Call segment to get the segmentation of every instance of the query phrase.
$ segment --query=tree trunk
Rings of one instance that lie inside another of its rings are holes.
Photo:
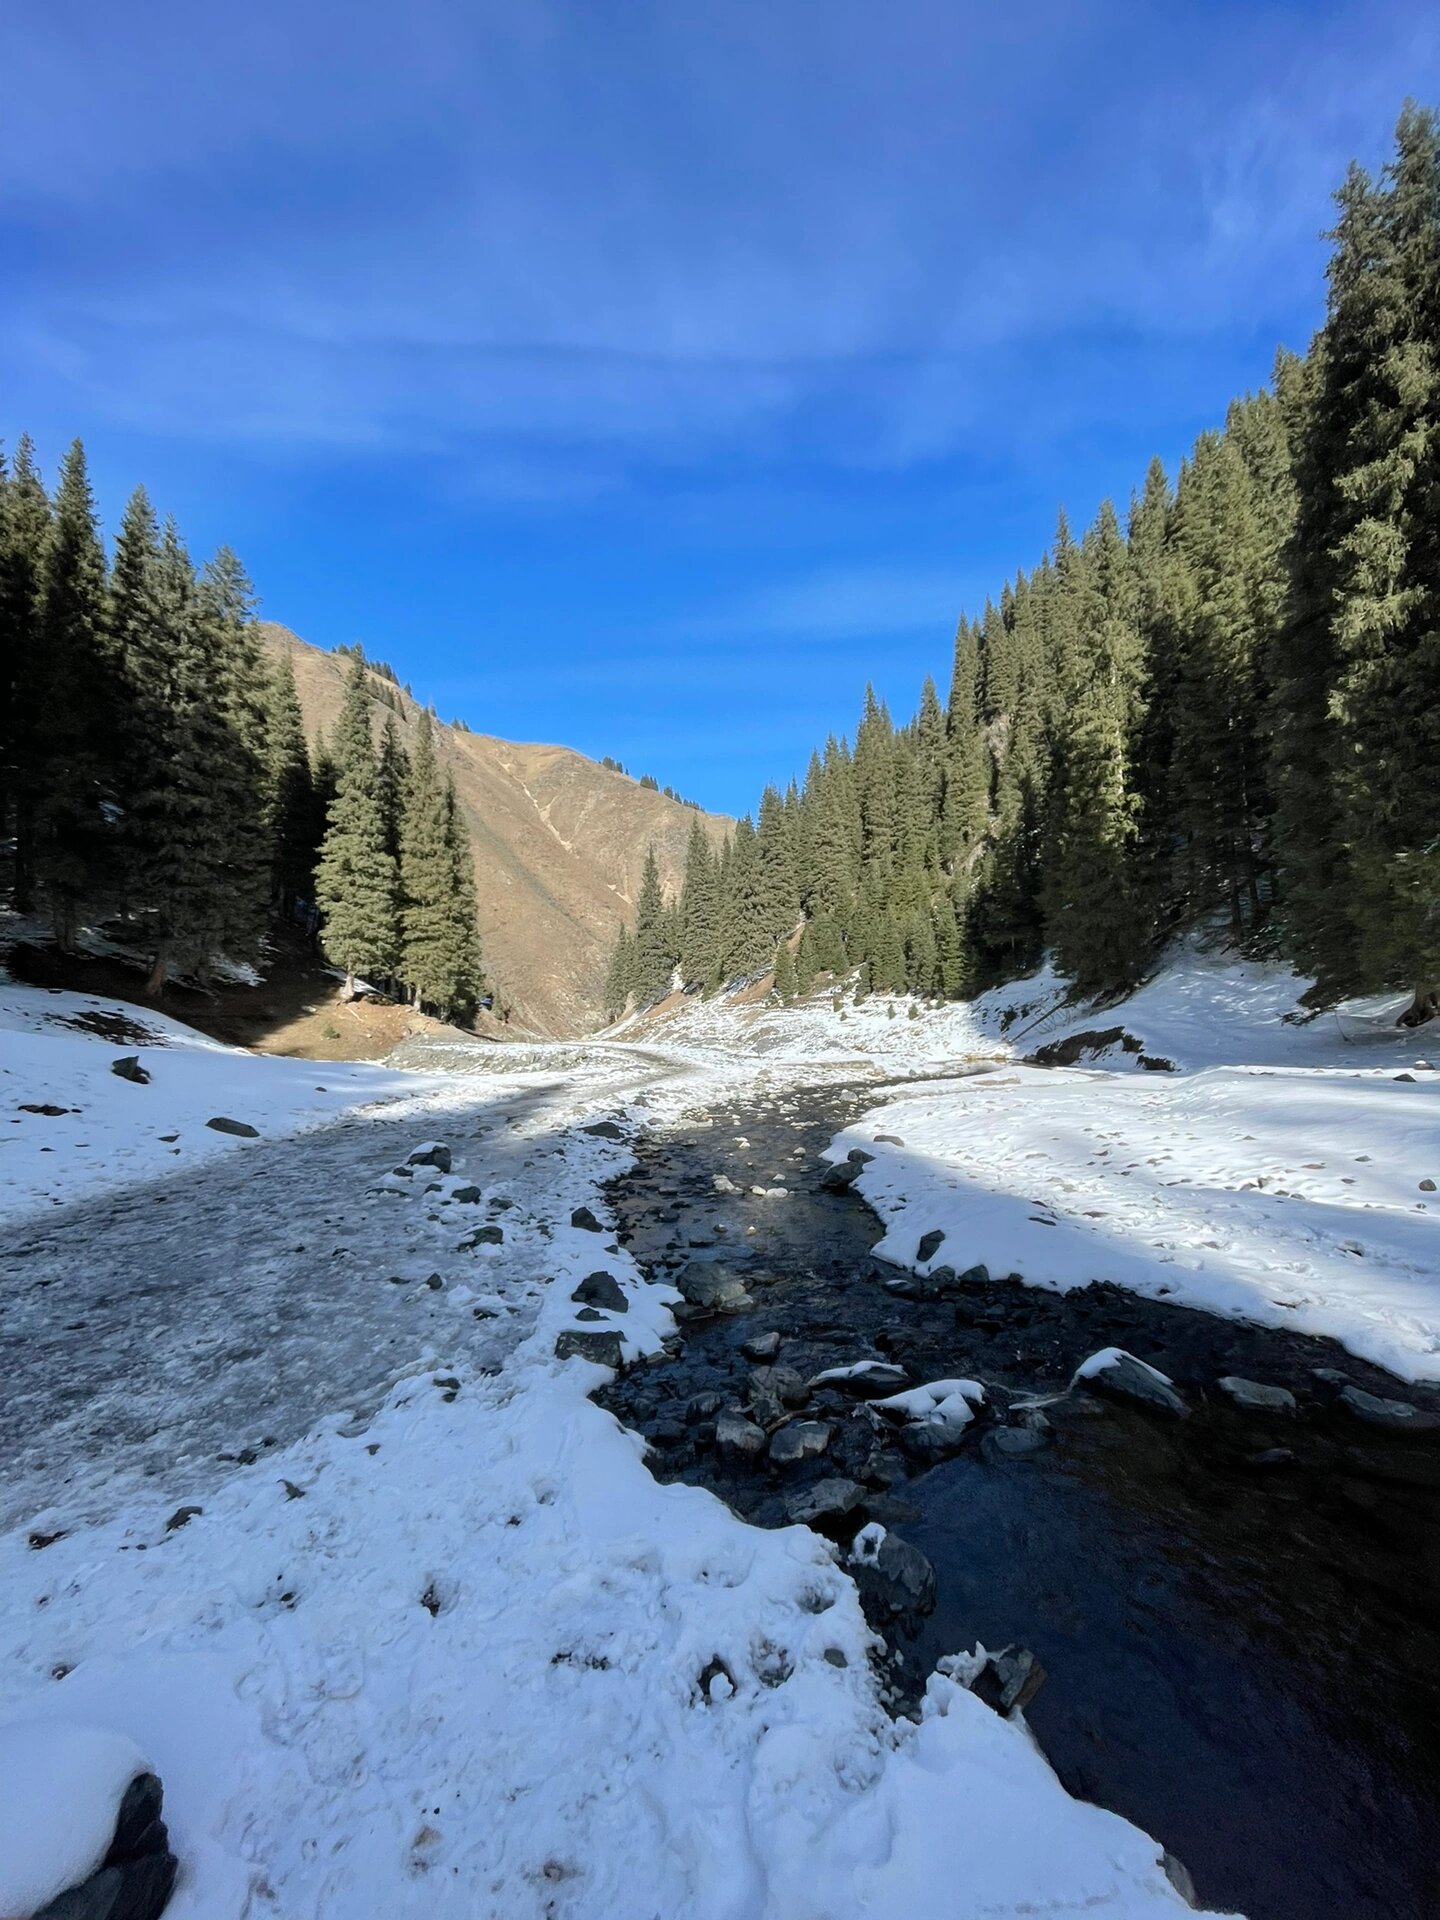
[[[164,996],[168,980],[169,940],[163,937],[157,944],[147,984],[147,993],[156,998]]]

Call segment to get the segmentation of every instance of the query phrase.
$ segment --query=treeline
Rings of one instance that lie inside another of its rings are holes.
[[[1132,985],[1178,930],[1220,919],[1238,944],[1283,955],[1316,977],[1322,997],[1393,985],[1433,1008],[1440,985],[1440,140],[1434,115],[1408,106],[1398,124],[1394,158],[1377,180],[1353,167],[1338,194],[1326,320],[1305,358],[1280,353],[1270,387],[1231,405],[1223,431],[1202,433],[1174,479],[1154,460],[1123,521],[1109,502],[1077,540],[1062,516],[1050,552],[958,630],[947,702],[927,680],[916,715],[898,727],[871,691],[853,743],[831,738],[784,794],[771,787],[717,855],[696,824],[679,899],[664,901],[653,862],[610,971],[609,1010],[658,998],[674,978],[709,988],[776,967],[780,991],[857,971],[863,988],[953,997],[1033,968],[1047,948],[1080,989],[1093,993]]]
[[[12,461],[0,460],[0,830],[12,845],[15,907],[47,916],[60,948],[73,950],[83,918],[120,921],[125,939],[148,954],[150,989],[159,994],[178,972],[205,980],[221,963],[255,961],[275,916],[313,920],[318,906],[325,942],[337,964],[350,968],[344,931],[359,755],[354,693],[357,682],[404,710],[393,676],[371,683],[358,648],[352,651],[351,696],[331,753],[309,749],[288,656],[269,666],[253,626],[254,592],[236,556],[224,547],[197,572],[172,520],[161,525],[143,489],[134,491],[108,557],[79,440],[66,453],[53,495],[46,490],[29,437],[21,437]],[[452,793],[420,751],[407,769],[396,740],[388,776],[400,781],[384,829],[395,878],[386,899],[385,976],[452,1018],[472,1011],[480,992],[472,879]],[[438,821],[448,867],[427,850]]]

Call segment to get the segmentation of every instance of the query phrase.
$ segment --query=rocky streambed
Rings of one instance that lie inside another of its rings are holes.
[[[1333,1346],[1142,1299],[1101,1283],[1063,1296],[965,1266],[959,1247],[949,1277],[896,1293],[897,1271],[872,1257],[878,1223],[818,1158],[830,1138],[878,1096],[873,1084],[779,1094],[637,1143],[638,1165],[611,1190],[624,1241],[653,1277],[677,1281],[689,1299],[671,1357],[621,1375],[598,1398],[649,1440],[656,1474],[705,1484],[757,1525],[809,1524],[835,1538],[888,1649],[885,1678],[897,1711],[912,1706],[937,1658],[976,1645],[1023,1650],[981,1683],[997,1708],[1018,1701],[1065,1784],[1148,1829],[1191,1870],[1200,1903],[1266,1920],[1421,1920],[1440,1913],[1440,1430],[1439,1394],[1407,1388]],[[1145,1363],[1111,1365],[1071,1388],[1077,1366],[1112,1347]],[[1397,1399],[1419,1407],[1420,1419],[1392,1425]]]

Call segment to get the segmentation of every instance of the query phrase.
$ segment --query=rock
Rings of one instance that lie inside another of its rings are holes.
[[[575,1228],[598,1233],[605,1231],[602,1224],[588,1207],[582,1206],[572,1212],[570,1224]]]
[[[597,1307],[618,1313],[627,1313],[629,1304],[628,1297],[612,1275],[604,1271],[597,1271],[584,1278],[571,1294],[572,1301],[593,1308]]]
[[[587,1135],[612,1141],[621,1141],[626,1137],[623,1128],[612,1120],[603,1120],[587,1126],[581,1130]]]
[[[1435,1192],[1437,1189],[1437,1184],[1435,1180],[1427,1177],[1421,1180],[1418,1184],[1418,1190],[1425,1192]]]
[[[452,1167],[452,1159],[451,1150],[446,1146],[437,1142],[428,1142],[413,1150],[407,1157],[408,1164],[412,1166],[430,1166],[445,1174],[451,1173]]]
[[[743,1190],[722,1173],[713,1176],[712,1185],[714,1190],[723,1194],[735,1195]]]
[[[844,1519],[863,1507],[866,1497],[865,1489],[852,1479],[831,1476],[789,1497],[786,1503],[786,1512],[793,1522],[812,1525],[818,1522]]]
[[[1348,1383],[1340,1392],[1339,1401],[1351,1414],[1369,1424],[1395,1430],[1424,1431],[1440,1426],[1440,1417],[1423,1413],[1411,1403],[1388,1399],[1373,1395]]]
[[[847,1152],[847,1161],[861,1168],[873,1161],[875,1156],[864,1149],[855,1146]]]
[[[433,1272],[426,1277],[426,1286],[433,1291],[444,1290],[444,1278],[437,1272]]]
[[[847,1190],[858,1177],[862,1169],[862,1162],[847,1161],[829,1166],[821,1177],[819,1184],[821,1190],[828,1192],[841,1192]]]
[[[566,1328],[561,1331],[557,1339],[555,1351],[558,1360],[578,1357],[617,1369],[621,1367],[623,1359],[622,1337],[619,1332],[612,1330],[601,1331]]]
[[[769,1458],[774,1465],[784,1467],[799,1464],[823,1454],[830,1445],[833,1429],[828,1423],[815,1421],[796,1421],[787,1424],[772,1435],[769,1444]]]
[[[119,1058],[113,1061],[110,1069],[113,1074],[135,1084],[144,1085],[150,1083],[151,1075],[145,1068],[140,1065],[138,1054]]]
[[[1189,1409],[1166,1375],[1121,1349],[1111,1347],[1091,1356],[1076,1371],[1071,1386],[1084,1384],[1115,1399],[1172,1417],[1187,1418]]]
[[[942,1265],[925,1274],[907,1272],[885,1281],[886,1290],[900,1297],[917,1301],[936,1301],[945,1299],[958,1291],[958,1280],[953,1267]]]
[[[715,1418],[723,1405],[723,1396],[717,1392],[707,1391],[693,1396],[685,1405],[685,1420],[691,1424]]]
[[[168,1830],[162,1816],[163,1790],[156,1775],[142,1772],[132,1780],[121,1799],[111,1843],[99,1870],[80,1885],[62,1893],[38,1911],[33,1920],[157,1920],[169,1900],[179,1865],[169,1846]]]
[[[764,1431],[737,1409],[728,1409],[720,1413],[716,1423],[715,1444],[720,1455],[732,1462],[745,1463],[757,1461],[766,1451],[767,1441]]]
[[[936,1598],[936,1578],[934,1568],[923,1553],[901,1537],[873,1523],[860,1531],[852,1545],[849,1563],[867,1612],[884,1620],[927,1614],[933,1610]]]
[[[451,1192],[449,1198],[456,1203],[468,1205],[479,1204],[483,1198],[483,1190],[480,1186],[473,1184],[467,1184],[454,1188]]]
[[[905,1143],[901,1137],[887,1133],[875,1135],[876,1144],[885,1144],[903,1148]]]
[[[781,1336],[777,1330],[751,1336],[741,1343],[740,1351],[745,1357],[754,1361],[761,1362],[773,1360],[781,1345]]]
[[[675,1283],[686,1303],[697,1311],[720,1313],[741,1313],[753,1309],[754,1303],[748,1291],[740,1281],[713,1263],[692,1261],[680,1270]]]
[[[197,1505],[181,1505],[166,1521],[165,1531],[169,1533],[181,1530],[194,1518],[202,1515],[203,1509]]]
[[[966,1429],[937,1422],[919,1421],[903,1426],[897,1435],[899,1448],[912,1460],[927,1466],[955,1457],[965,1446],[967,1438]]]
[[[210,1129],[238,1137],[249,1138],[258,1138],[258,1129],[247,1123],[223,1116],[211,1117],[205,1124]]]
[[[1217,1387],[1241,1411],[1293,1414],[1298,1406],[1294,1396],[1288,1389],[1255,1382],[1239,1376],[1224,1376],[1218,1380]]]
[[[1244,1456],[1244,1464],[1249,1467],[1264,1470],[1295,1464],[1297,1455],[1288,1447],[1276,1447],[1255,1452]]]
[[[1193,1909],[1199,1909],[1199,1895],[1192,1875],[1183,1863],[1167,1849],[1161,1855],[1161,1867],[1170,1883],[1185,1904]]]
[[[1043,1449],[1048,1443],[1049,1436],[1045,1431],[1027,1427],[1006,1426],[993,1429],[985,1434],[981,1443],[982,1456],[993,1463],[1011,1459],[1027,1457]]]
[[[1036,1657],[1027,1649],[1008,1649],[988,1656],[983,1667],[970,1684],[970,1691],[996,1712],[1004,1716],[1023,1710],[1036,1695],[1047,1678],[1046,1671]]]
[[[921,1264],[928,1263],[933,1257],[946,1237],[943,1229],[932,1229],[923,1234],[918,1244],[916,1258]]]
[[[871,1398],[893,1393],[907,1384],[909,1376],[904,1368],[887,1362],[865,1360],[848,1366],[823,1370],[805,1383],[806,1393],[813,1393],[818,1387],[833,1386],[860,1398]]]
[[[458,1244],[459,1250],[469,1250],[478,1245],[487,1244],[503,1244],[504,1236],[503,1231],[498,1225],[486,1224],[471,1230]]]

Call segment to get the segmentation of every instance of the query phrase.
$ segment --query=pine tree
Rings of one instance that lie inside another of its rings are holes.
[[[416,1004],[443,1010],[451,1000],[453,860],[448,840],[449,809],[435,754],[434,730],[430,713],[422,708],[416,722],[414,752],[402,774],[398,736],[389,722],[389,762],[383,746],[374,767],[375,804],[381,842],[397,876],[400,920],[400,941],[395,970]],[[393,832],[399,860],[389,850]]]
[[[940,857],[947,870],[961,878],[962,891],[968,887],[970,874],[988,824],[990,793],[990,760],[984,739],[979,708],[979,653],[975,629],[963,619],[957,631],[946,725],[939,845]]]
[[[50,507],[28,435],[20,436],[11,470],[0,486],[0,831],[12,828],[15,840],[14,904],[26,912],[34,905],[34,830],[40,778],[37,750],[39,734],[36,706],[40,682],[39,636],[42,571],[50,524]]]
[[[612,1020],[618,1019],[624,1011],[634,991],[634,947],[628,928],[622,922],[612,952],[606,979],[605,1000],[606,1010]]]
[[[371,731],[369,695],[364,661],[356,657],[349,672],[344,703],[333,742],[337,785],[316,870],[316,894],[326,952],[345,973],[347,993],[354,993],[357,975],[386,979],[396,971],[400,955],[400,935],[395,913],[397,886],[396,866],[387,848],[379,794],[377,760]]]
[[[774,992],[782,1002],[789,1003],[797,997],[798,987],[794,957],[787,942],[782,939],[777,945],[774,966]]]
[[[688,985],[705,981],[715,963],[720,932],[720,908],[717,867],[708,836],[697,818],[690,825],[680,903],[679,964],[683,980]]]
[[[633,989],[639,1006],[645,1007],[663,998],[669,991],[677,957],[673,948],[673,925],[666,910],[655,847],[652,842],[648,849],[637,903],[634,948]]]
[[[265,818],[266,766],[266,676],[253,626],[254,588],[234,552],[223,545],[206,565],[198,582],[196,615],[205,656],[206,698],[222,724],[215,734],[216,754],[212,770],[212,799],[223,872],[211,937],[213,951],[238,961],[257,956],[269,917],[272,849]]]
[[[314,785],[291,658],[288,651],[281,654],[271,673],[267,704],[264,821],[271,852],[271,897],[281,914],[292,916],[298,904],[312,897],[318,838],[314,832],[315,808]]]
[[[454,1022],[470,1025],[478,1011],[486,986],[478,924],[478,916],[472,848],[460,808],[453,775],[447,772],[445,783],[445,845],[449,861],[448,917],[442,997],[439,1003],[443,1016]]]
[[[83,447],[77,439],[65,456],[41,563],[30,716],[34,725],[29,750],[32,773],[31,859],[39,896],[45,901],[61,950],[73,948],[80,905],[108,876],[114,836],[107,828],[104,806],[113,798],[112,719],[119,702],[105,638],[106,569]]]

